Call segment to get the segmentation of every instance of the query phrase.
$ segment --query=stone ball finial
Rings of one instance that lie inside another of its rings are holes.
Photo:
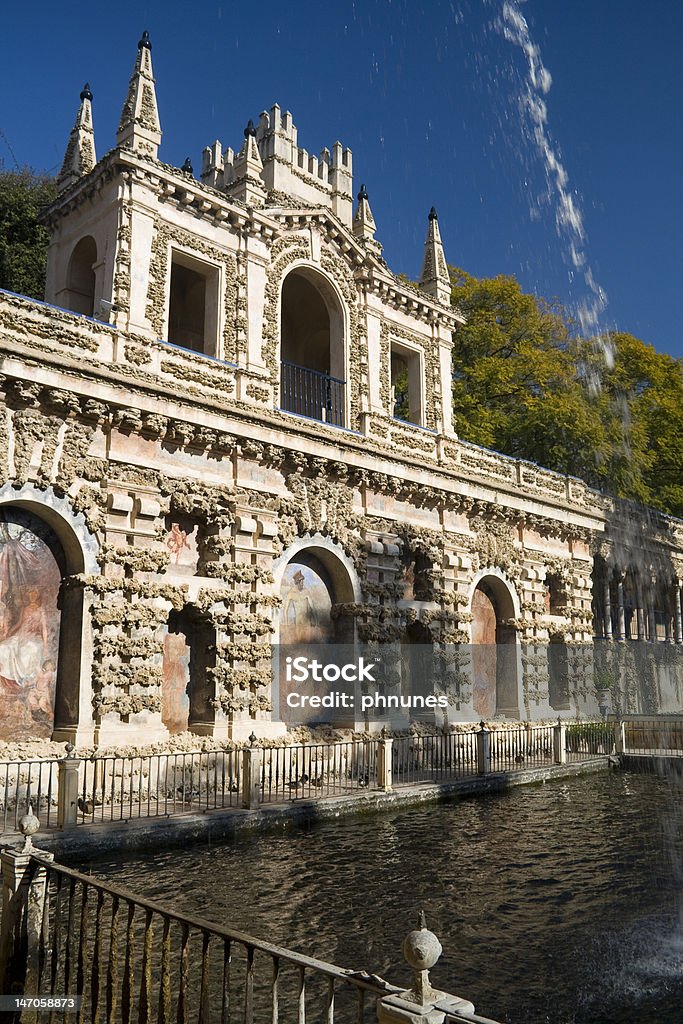
[[[438,217],[437,212],[434,206],[432,206],[429,213],[428,218],[429,216],[429,221],[433,221],[438,220]]]
[[[85,82],[83,89],[80,94],[80,98],[82,101],[88,99],[86,100],[92,101],[93,97],[92,93],[90,89],[89,83]]]
[[[21,833],[25,839],[25,843],[22,852],[26,853],[30,851],[32,844],[31,837],[40,829],[40,822],[37,816],[33,813],[32,801],[29,801],[28,806],[27,813],[19,819],[18,826]]]
[[[244,134],[245,140],[251,136],[256,137],[256,131],[253,120],[250,118],[244,130]]]
[[[65,745],[66,756],[71,758],[75,749],[74,745],[69,742],[68,741]]]
[[[138,49],[146,48],[150,50],[152,49],[152,45],[150,39],[148,30],[144,30],[140,39],[138,43]]]
[[[249,737],[249,742],[252,747],[256,742],[257,740],[257,737],[253,731]]]
[[[419,928],[410,932],[404,940],[402,948],[403,954],[409,965],[416,971],[423,971],[431,969],[437,962],[443,951],[437,936],[426,927],[425,911],[421,911],[418,922]]]
[[[192,165],[189,155],[185,160],[184,164],[182,166],[181,170],[185,173],[190,175],[194,174]]]
[[[363,199],[364,200],[368,201],[369,198],[365,184],[361,184],[359,194],[358,192],[357,198],[360,203]]]

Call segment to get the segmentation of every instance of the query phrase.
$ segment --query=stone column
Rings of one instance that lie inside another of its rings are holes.
[[[644,603],[643,598],[643,589],[639,578],[636,583],[636,600],[637,604],[636,609],[637,639],[641,641],[645,640],[646,635],[645,628]]]
[[[74,747],[67,743],[67,756],[58,762],[58,827],[62,829],[75,825],[77,821],[79,780],[79,759],[72,756]]]
[[[424,914],[419,915],[418,928],[408,934],[402,946],[404,957],[414,972],[414,981],[411,989],[397,992],[380,998],[377,1003],[377,1024],[442,1024],[443,1021],[459,1014],[474,1015],[474,1004],[467,1000],[433,988],[430,983],[429,972],[441,956],[442,948],[437,936],[427,929]]]
[[[553,759],[555,764],[562,764],[566,763],[566,727],[560,718],[554,727],[553,734]]]
[[[612,640],[612,635],[611,599],[609,569],[607,578],[604,584],[604,635],[605,639]]]
[[[243,750],[242,775],[242,806],[246,809],[258,808],[261,796],[261,750],[253,746],[257,738],[253,732],[249,738],[251,745]]]
[[[680,580],[675,580],[673,587],[674,614],[675,628],[675,643],[683,643],[683,620],[681,602],[681,584]]]
[[[609,591],[609,570],[607,570],[607,578],[604,585],[603,598],[604,634],[606,640],[611,640],[612,636],[612,608],[611,595]]]
[[[34,849],[30,836],[41,826],[30,807],[28,813],[20,820],[19,827],[25,838],[24,844],[15,848],[5,848],[0,855],[3,885],[0,937],[0,993],[9,994],[17,990],[24,996],[39,996],[40,966],[40,947],[47,882],[45,864],[53,861],[53,854]],[[22,1023],[33,1024],[37,1019],[37,1012],[26,1008],[21,1014]],[[34,857],[40,855],[43,865]]]
[[[479,774],[487,774],[490,770],[491,753],[490,750],[490,732],[486,728],[483,720],[480,724],[480,730],[476,737],[477,743],[477,765]]]
[[[391,791],[392,787],[392,755],[393,739],[387,737],[383,728],[381,739],[378,746],[378,752],[377,775],[378,787],[386,792]]]
[[[619,571],[617,579],[617,601],[618,605],[617,614],[617,639],[621,641],[625,641],[625,620],[624,597],[624,580],[625,574]]]
[[[657,579],[655,575],[651,575],[650,584],[648,606],[648,638],[650,642],[655,642],[657,638],[656,631],[655,602],[656,587]]]

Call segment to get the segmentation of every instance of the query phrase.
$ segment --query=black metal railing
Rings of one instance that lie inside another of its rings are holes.
[[[566,725],[566,761],[580,761],[593,757],[612,754],[615,750],[615,727],[611,724],[604,722],[573,722]]]
[[[392,769],[393,785],[398,786],[455,779],[478,774],[477,749],[477,728],[464,732],[443,734],[407,736],[396,737],[393,742],[392,759]]]
[[[240,806],[241,756],[238,751],[217,751],[167,753],[147,755],[93,757],[79,761],[79,787],[76,823],[109,822],[221,809]]]
[[[345,388],[345,381],[323,372],[314,370],[283,360],[281,364],[281,394],[280,403],[283,410],[338,426],[344,426]]]
[[[48,828],[55,824],[58,792],[58,760],[45,760],[14,761],[0,763],[0,834],[17,830],[19,820],[26,812],[30,803],[43,825]]]
[[[331,796],[378,788],[377,756],[378,740],[365,739],[361,741],[345,741],[333,743],[304,744],[295,746],[262,748],[261,768],[261,803],[270,803]]]
[[[311,1021],[368,1023],[375,1020],[375,1000],[398,990],[376,976],[346,969],[251,936],[228,927],[136,895],[126,888],[35,857],[31,868],[46,871],[46,899],[32,912],[43,916],[33,927],[38,943],[34,988],[45,996],[76,993],[81,1001],[79,1020],[88,1021],[201,1024]],[[35,1013],[34,1021],[56,1021],[59,1015],[48,1010]],[[13,951],[19,975],[22,957],[19,948]]]

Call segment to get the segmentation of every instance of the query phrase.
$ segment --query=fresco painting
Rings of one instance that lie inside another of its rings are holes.
[[[0,698],[3,704],[0,719],[0,739],[10,740],[22,735],[44,738],[50,736],[53,730],[60,619],[57,603],[62,574],[56,556],[61,553],[55,536],[44,523],[22,510],[6,509],[0,515]]]
[[[192,575],[197,571],[198,559],[197,536],[197,526],[193,525],[187,530],[182,523],[172,522],[170,530],[166,534],[165,542],[170,554],[170,566],[174,572],[184,575]]]
[[[189,696],[188,691],[190,676],[189,662],[190,656],[190,649],[184,634],[179,632],[168,632],[164,639],[162,702],[162,722],[172,734],[183,732],[188,729],[189,715]]]
[[[281,583],[280,634],[281,656],[279,664],[280,678],[280,703],[282,716],[288,721],[286,706],[287,695],[294,690],[302,695],[312,695],[320,692],[321,684],[311,681],[300,683],[288,681],[286,677],[285,658],[307,657],[320,655],[319,646],[334,643],[335,635],[331,614],[332,601],[330,592],[321,574],[308,564],[293,562],[287,566]],[[313,724],[321,719],[321,711],[307,707],[292,713],[297,724]],[[316,645],[313,649],[308,645]]]
[[[286,567],[281,586],[282,603],[280,613],[280,644],[314,644],[327,643],[333,641],[333,626],[331,616],[331,598],[329,590],[322,577],[315,569],[308,565],[292,562]]]
[[[472,610],[473,617],[472,628],[473,704],[475,713],[485,719],[495,718],[497,707],[497,662],[498,652],[496,642],[496,610],[492,600],[478,587],[473,595]]]

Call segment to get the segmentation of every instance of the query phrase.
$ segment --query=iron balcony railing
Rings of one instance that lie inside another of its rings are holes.
[[[345,381],[331,376],[326,373],[314,370],[283,360],[281,366],[281,409],[337,426],[344,426],[345,390]]]

